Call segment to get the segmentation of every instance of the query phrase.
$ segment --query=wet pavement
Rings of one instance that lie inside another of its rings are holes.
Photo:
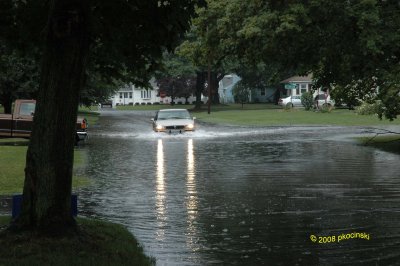
[[[125,225],[137,238],[147,254],[154,257],[159,265],[390,265],[398,265],[400,257],[400,155],[386,152],[357,144],[350,137],[380,132],[375,128],[342,127],[240,127],[200,124],[196,132],[177,135],[160,134],[152,132],[150,119],[155,112],[126,112],[104,111],[100,118],[100,126],[91,128],[91,137],[88,144],[79,148],[87,153],[88,167],[80,171],[94,181],[91,185],[78,191],[80,215],[114,221]]]

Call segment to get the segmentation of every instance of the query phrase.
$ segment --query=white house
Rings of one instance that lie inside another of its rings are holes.
[[[230,75],[225,75],[223,79],[219,82],[219,86],[218,91],[221,103],[226,104],[235,102],[233,93],[233,89],[237,82],[238,82],[242,79],[235,74],[228,74]],[[250,102],[274,102],[274,97],[276,90],[275,88],[261,88],[259,89],[254,89],[250,90]]]
[[[284,85],[284,89],[282,90],[281,91],[281,97],[293,96],[297,95],[301,95],[305,92],[312,91],[312,84],[313,86],[312,78],[312,74],[308,74],[307,76],[293,76],[280,82],[280,83]],[[326,91],[322,91],[322,88],[317,88],[313,93],[313,97],[316,97],[317,95],[324,94],[327,96],[330,94],[329,89]]]
[[[171,97],[167,97],[159,94],[159,88],[153,78],[150,82],[152,88],[145,88],[137,87],[133,85],[127,85],[119,89],[116,94],[111,97],[112,103],[113,108],[118,105],[138,105],[161,104],[171,104]],[[183,98],[175,98],[174,102],[178,104],[185,104],[187,99]],[[195,97],[191,96],[188,101],[191,105],[195,101]]]
[[[220,103],[225,104],[234,103],[233,88],[237,82],[238,82],[242,79],[241,78],[235,74],[231,74],[229,75],[225,75],[221,81],[220,80],[218,90],[220,101]]]
[[[286,88],[281,92],[283,92],[281,96],[289,96],[302,95],[302,93],[307,92],[311,90],[312,82],[312,74],[310,74],[306,76],[293,76],[280,82],[282,84],[284,84],[284,88]]]

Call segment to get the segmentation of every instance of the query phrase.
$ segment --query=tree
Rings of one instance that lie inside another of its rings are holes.
[[[160,93],[164,94],[172,98],[171,104],[174,104],[174,99],[178,97],[182,97],[186,99],[186,104],[188,99],[188,98],[194,94],[196,86],[195,79],[196,68],[185,58],[182,57],[175,53],[169,53],[165,52],[163,58],[162,66],[160,70],[156,72],[156,77],[157,83],[160,89]]]
[[[38,87],[38,65],[34,58],[27,56],[22,56],[16,49],[8,49],[4,46],[0,47],[0,102],[4,107],[5,113],[11,113],[12,105],[13,101],[18,98],[35,98]]]
[[[21,215],[12,223],[15,229],[33,228],[48,233],[61,233],[70,231],[76,225],[71,213],[70,203],[75,125],[80,93],[85,84],[88,62],[91,58],[98,65],[100,72],[118,76],[124,68],[137,85],[147,83],[152,71],[158,66],[164,47],[172,49],[188,27],[194,4],[191,0],[167,1],[109,1],[51,0],[45,3],[34,1],[18,1],[17,13],[26,15],[20,17],[22,36],[36,35],[37,47],[43,47],[43,58],[39,91],[31,140],[28,148]],[[44,16],[47,20],[40,19],[34,22],[33,18]],[[45,29],[44,36],[38,29]]]
[[[19,2],[8,0],[0,2],[0,102],[4,107],[6,114],[11,112],[12,103],[15,99],[20,97],[29,98],[34,97],[37,92],[39,81],[39,62],[38,58],[40,57],[38,49],[33,46],[22,37],[21,32],[22,23],[19,19],[22,15],[18,8]]]
[[[220,81],[226,73],[234,73],[240,76],[243,82],[250,88],[265,88],[276,84],[284,78],[293,73],[293,68],[281,68],[280,60],[275,62],[270,60],[266,62],[262,61],[266,56],[260,57],[259,51],[262,47],[251,39],[242,41],[248,32],[258,32],[261,34],[262,29],[257,29],[256,25],[252,24],[245,29],[242,28],[244,22],[248,19],[252,22],[256,22],[254,18],[264,21],[263,17],[259,18],[255,16],[259,10],[260,1],[257,2],[253,1],[248,2],[235,1],[207,0],[207,6],[197,9],[197,16],[193,21],[193,25],[185,41],[178,49],[178,53],[190,59],[195,66],[199,69],[198,76],[198,80],[205,80],[204,75],[207,75],[208,64],[210,64],[211,70],[211,84],[213,88],[213,95],[218,96],[216,90]],[[208,92],[206,88],[203,92],[207,95]],[[218,98],[213,100],[218,103]]]
[[[225,5],[223,1],[205,1],[206,5],[196,8],[196,16],[193,20],[191,30],[185,41],[180,46],[178,49],[178,53],[182,56],[187,58],[198,68],[197,77],[198,82],[205,81],[205,77],[210,71],[210,78],[207,77],[207,86],[198,84],[197,88],[198,90],[203,89],[203,93],[207,95],[211,95],[211,101],[215,104],[219,104],[218,85],[229,69],[230,60],[228,48],[220,37],[220,33],[218,27],[218,20],[224,10]],[[199,99],[197,99],[196,108],[199,108]],[[196,95],[200,95],[199,91]],[[207,92],[211,89],[210,93]]]
[[[115,94],[115,92],[125,84],[124,82],[119,79],[103,75],[94,69],[90,67],[87,71],[86,85],[82,89],[80,93],[79,104],[86,106],[91,106],[95,104],[102,103],[109,101],[110,97]]]
[[[313,107],[314,103],[313,95],[311,91],[307,91],[309,92],[304,92],[301,96],[301,102],[302,104],[305,108],[305,110],[309,110]]]
[[[379,1],[375,0],[357,1],[332,1],[324,0],[300,1],[254,1],[246,2],[234,0],[225,3],[221,0],[210,0],[214,6],[224,7],[218,19],[218,30],[225,34],[221,37],[230,48],[231,53],[235,54],[244,62],[248,62],[252,65],[263,63],[276,69],[278,73],[284,71],[292,71],[298,74],[304,74],[312,72],[317,86],[322,87],[339,86],[344,87],[358,80],[370,80],[374,77],[378,77],[378,85],[381,92],[380,97],[384,104],[393,105],[389,99],[396,97],[395,102],[399,100],[397,91],[400,86],[397,81],[400,52],[400,33],[398,29],[400,25],[399,11],[400,7],[396,1]],[[396,116],[396,108],[385,108],[385,114],[388,118]]]
[[[4,107],[7,113],[11,112],[12,102],[18,98],[36,98],[38,91],[39,83],[40,63],[42,56],[41,41],[39,37],[43,35],[43,28],[45,24],[45,12],[46,8],[43,2],[32,4],[16,1],[1,1],[0,6],[0,102]],[[124,75],[125,71],[121,71],[122,75],[116,75],[116,71],[107,73],[103,64],[104,58],[97,57],[92,55],[87,71],[87,75],[86,85],[81,92],[80,99],[80,104],[90,105],[100,100],[108,98],[114,91],[119,78]]]
[[[165,96],[167,96],[171,97],[171,105],[175,104],[175,103],[174,99],[177,98],[182,97],[186,99],[186,104],[188,99],[193,94],[195,87],[195,81],[194,77],[175,77],[167,76],[169,77],[165,77],[159,78],[157,80],[157,84],[160,90],[160,94],[165,94]]]
[[[242,109],[244,104],[244,103],[248,103],[249,100],[250,90],[245,84],[244,82],[240,81],[234,85],[233,92],[234,96],[236,100],[237,101],[242,104]]]
[[[359,80],[353,81],[345,86],[337,85],[332,86],[330,93],[335,100],[336,104],[346,104],[349,109],[354,109],[354,107],[359,105],[363,102],[374,103],[378,94],[378,82],[376,77],[373,77],[369,79]]]

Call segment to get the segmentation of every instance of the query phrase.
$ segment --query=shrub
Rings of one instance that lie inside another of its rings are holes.
[[[301,102],[302,104],[305,108],[305,110],[310,110],[313,106],[313,94],[310,92],[306,92],[301,95]]]
[[[152,103],[151,102],[147,102],[147,105],[152,105]]]
[[[332,111],[333,107],[331,104],[323,104],[323,105],[319,107],[319,111],[322,113],[330,113]]]
[[[289,110],[293,108],[293,106],[291,102],[287,103],[284,107],[285,110]]]
[[[144,102],[142,102],[141,105],[146,105],[146,103]]]
[[[359,106],[358,105],[355,109],[355,112],[360,115],[371,115],[378,114],[380,111],[382,107],[382,103],[379,101],[375,101],[374,103],[370,103],[364,102]]]

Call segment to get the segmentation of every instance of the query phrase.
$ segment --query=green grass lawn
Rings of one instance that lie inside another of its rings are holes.
[[[309,111],[305,111],[303,108],[285,109],[280,106],[273,104],[260,103],[260,104],[228,104],[211,105],[211,114],[207,114],[207,106],[203,105],[201,111],[193,111],[194,105],[181,105],[177,104],[173,106],[169,105],[157,105],[117,106],[116,110],[153,110],[177,108],[182,108],[192,110],[192,115],[202,121],[212,123],[235,125],[266,126],[285,126],[308,125],[323,125],[346,126],[361,126],[384,125],[400,125],[400,120],[389,121],[385,119],[381,120],[376,116],[372,115],[357,115],[353,110],[341,109],[335,109],[328,113]]]
[[[63,265],[67,266],[74,265],[94,265],[98,266],[105,265],[155,265],[155,260],[146,256],[133,235],[125,228],[119,225],[107,222],[90,219],[77,218],[79,232],[77,235],[62,237],[44,237],[30,231],[18,233],[0,232],[0,265],[8,266],[21,265],[31,266],[48,265]],[[10,222],[10,217],[0,216],[0,229],[6,227]]]
[[[385,119],[380,121],[377,116],[371,115],[357,115],[354,111],[345,109],[335,109],[328,113],[310,111],[306,111],[302,108],[296,108],[287,110],[275,105],[267,104],[246,104],[242,109],[240,105],[224,105],[211,107],[211,114],[208,114],[204,108],[199,112],[193,112],[193,116],[197,117],[201,121],[212,123],[236,125],[271,126],[284,126],[307,125],[361,126],[382,125],[400,125],[400,121],[397,119],[391,122]]]
[[[0,189],[0,195],[10,195],[16,193],[22,193],[24,178],[25,158],[26,160],[27,142],[24,146],[22,142],[27,140],[15,139],[1,139],[0,142]],[[84,167],[86,161],[84,152],[80,150],[75,150],[74,161],[74,169],[76,170],[81,167]],[[73,186],[74,188],[87,185],[91,182],[87,177],[74,175],[73,178]],[[3,145],[11,141],[15,141],[16,144],[21,144],[21,146],[17,145]]]

